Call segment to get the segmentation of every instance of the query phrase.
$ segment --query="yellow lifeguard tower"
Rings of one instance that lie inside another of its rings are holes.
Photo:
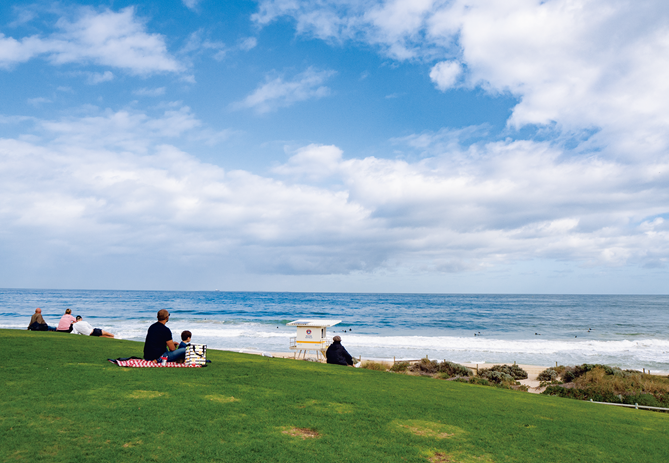
[[[332,341],[327,337],[327,328],[335,325],[341,322],[341,320],[308,320],[302,319],[287,323],[287,326],[297,326],[297,336],[290,338],[290,349],[295,351],[295,359],[301,355],[306,358],[307,351],[315,351],[317,360],[321,361],[321,356],[325,357],[326,350]]]

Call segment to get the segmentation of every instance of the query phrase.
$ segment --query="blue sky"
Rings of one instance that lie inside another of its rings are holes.
[[[4,2],[0,7],[0,255],[0,287],[226,290],[403,292],[594,293],[667,293],[669,248],[669,80],[669,7],[662,1],[538,0],[252,1],[175,0],[158,2]]]

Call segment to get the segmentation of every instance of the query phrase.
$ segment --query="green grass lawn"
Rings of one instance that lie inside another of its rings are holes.
[[[649,412],[433,379],[298,361],[214,351],[207,353],[213,363],[202,369],[140,369],[116,367],[105,359],[141,355],[143,343],[56,333],[0,330],[0,386],[0,460],[7,461],[117,461],[333,462],[641,462],[669,462],[669,414]],[[299,428],[318,435],[301,438]]]

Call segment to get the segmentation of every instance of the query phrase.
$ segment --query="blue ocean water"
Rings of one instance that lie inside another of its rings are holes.
[[[290,321],[302,318],[343,320],[327,332],[331,336],[338,333],[351,354],[368,358],[417,358],[426,357],[463,362],[512,362],[541,365],[592,363],[605,363],[622,367],[669,372],[669,296],[597,295],[485,295],[463,294],[393,294],[135,291],[48,290],[0,289],[0,328],[25,329],[35,308],[40,307],[47,322],[55,326],[67,307],[95,326],[112,332],[120,338],[142,341],[158,310],[166,307],[172,315],[168,324],[176,338],[185,328],[193,332],[193,342],[204,343],[215,349],[288,352],[289,338],[295,334],[295,328],[284,326]]]

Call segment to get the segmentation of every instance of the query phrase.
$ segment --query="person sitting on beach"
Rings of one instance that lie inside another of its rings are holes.
[[[156,361],[163,356],[167,357],[167,361],[172,362],[185,359],[185,354],[186,348],[179,348],[172,338],[171,330],[165,326],[169,319],[169,312],[165,309],[161,309],[157,314],[158,321],[150,326],[145,339],[144,352],[144,359],[150,361]]]
[[[76,322],[75,317],[71,315],[71,309],[67,308],[64,315],[62,316],[56,329],[56,331],[61,332],[72,332],[72,324]]]
[[[113,334],[105,331],[98,328],[94,328],[87,322],[83,321],[82,316],[77,316],[76,321],[72,326],[71,334],[77,334],[95,336],[99,337],[114,338]]]
[[[54,331],[57,329],[53,327],[49,327],[45,321],[42,316],[42,312],[40,308],[36,308],[35,312],[32,316],[29,324],[27,330],[38,331]]]
[[[328,348],[326,352],[326,357],[328,365],[329,364],[347,365],[352,366],[353,362],[351,355],[347,351],[341,344],[341,336],[334,336],[332,344]]]
[[[180,342],[178,348],[185,348],[189,345],[190,345],[192,334],[190,331],[186,330],[181,333],[181,336],[182,342]]]

